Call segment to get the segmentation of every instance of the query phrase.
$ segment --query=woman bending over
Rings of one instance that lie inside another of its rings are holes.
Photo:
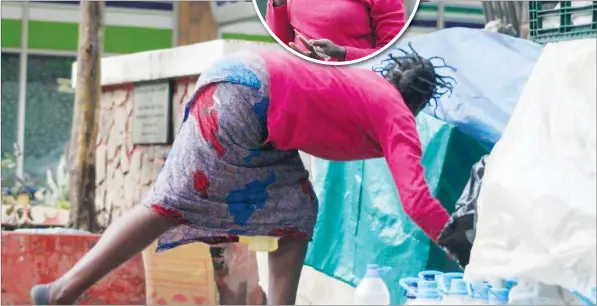
[[[193,95],[186,105],[183,122],[164,166],[144,201],[108,228],[99,241],[76,265],[56,281],[32,288],[32,295],[36,304],[72,304],[86,290],[108,273],[158,239],[158,252],[193,242],[202,242],[210,244],[237,242],[240,236],[268,236],[280,238],[278,250],[269,253],[269,302],[278,305],[293,304],[308,243],[312,237],[318,210],[318,202],[299,155],[299,150],[324,159],[346,161],[385,157],[395,181],[404,211],[431,239],[436,240],[449,218],[447,211],[431,194],[425,181],[421,158],[422,152],[414,116],[439,94],[438,88],[451,88],[451,84],[436,74],[433,64],[414,52],[387,59],[377,72],[347,67],[332,67],[310,63],[286,52],[258,51],[239,53],[221,60],[199,78]]]

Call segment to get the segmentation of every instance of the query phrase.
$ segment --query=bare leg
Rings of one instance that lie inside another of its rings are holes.
[[[269,271],[268,305],[294,305],[296,301],[296,297],[301,273],[306,253],[308,241],[303,239],[287,238],[282,238],[279,242],[279,247],[276,251],[269,253],[268,263]]]
[[[72,304],[89,288],[110,272],[147,247],[165,231],[177,224],[175,220],[160,215],[146,207],[139,205],[108,228],[94,247],[85,255],[66,273],[48,287],[49,296],[47,298],[51,305],[60,304]]]

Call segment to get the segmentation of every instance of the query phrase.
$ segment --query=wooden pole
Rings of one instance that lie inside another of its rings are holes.
[[[177,45],[180,46],[218,39],[218,27],[211,12],[211,3],[208,1],[180,1],[176,4],[179,6],[177,19],[178,33],[178,40]]]
[[[96,218],[95,203],[95,148],[98,129],[100,99],[101,93],[101,58],[103,47],[103,29],[105,1],[81,1],[82,20],[79,26],[79,36],[77,60],[77,74],[73,121],[69,151],[69,163],[70,167],[69,190],[71,209],[69,220],[69,227],[94,232],[99,230]]]

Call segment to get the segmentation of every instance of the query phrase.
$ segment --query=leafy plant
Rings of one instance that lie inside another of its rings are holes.
[[[22,179],[15,174],[16,160],[22,154],[15,144],[14,153],[6,153],[3,157],[1,162],[2,174],[2,192],[1,197],[2,205],[8,205],[6,212],[8,219],[3,221],[17,226],[21,226],[30,223],[33,219],[30,208],[31,200],[30,194],[25,188],[27,185]],[[9,187],[5,184],[7,181],[11,181],[14,186]]]
[[[46,205],[54,206],[61,209],[70,209],[69,194],[68,186],[69,180],[68,171],[66,159],[66,154],[63,154],[53,176],[51,169],[47,169],[46,174],[46,181],[48,188],[47,192],[45,193],[45,197],[44,201]]]

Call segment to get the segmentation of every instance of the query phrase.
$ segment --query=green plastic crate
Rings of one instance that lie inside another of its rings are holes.
[[[593,1],[578,7],[579,2],[575,1],[576,8],[572,6],[572,1],[529,1],[529,38],[538,43],[545,43],[587,38],[593,37],[597,37],[597,1]],[[572,21],[574,16],[579,16],[579,13],[586,17],[591,16],[591,22],[574,25]],[[548,18],[552,23],[556,21],[556,26],[548,26],[543,24]],[[559,3],[559,8],[554,7]],[[557,19],[560,19],[558,24]]]

